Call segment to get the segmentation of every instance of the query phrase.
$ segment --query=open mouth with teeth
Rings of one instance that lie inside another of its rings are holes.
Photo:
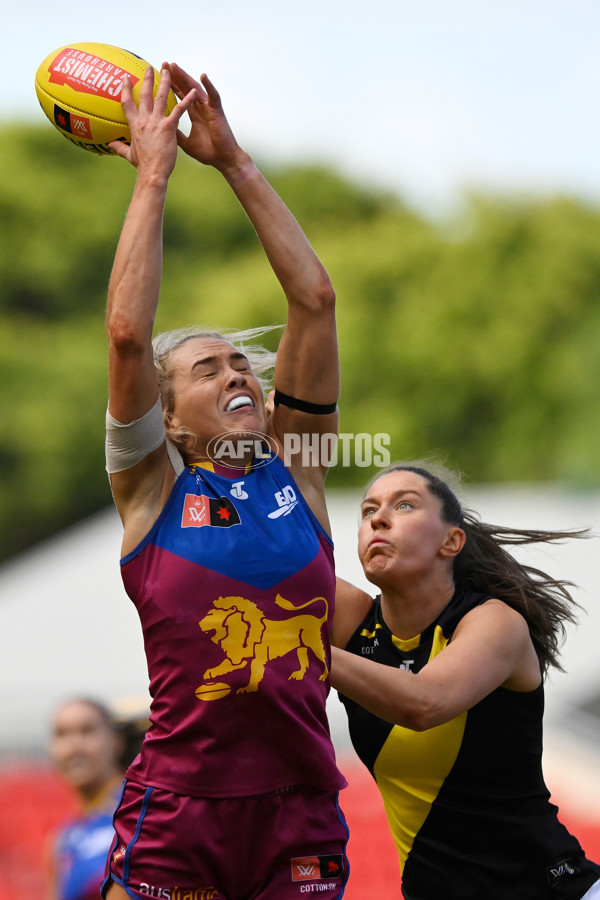
[[[226,412],[232,412],[245,407],[254,407],[254,403],[251,397],[247,395],[244,395],[233,398],[226,407]]]

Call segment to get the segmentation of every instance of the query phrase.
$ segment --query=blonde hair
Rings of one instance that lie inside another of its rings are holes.
[[[174,431],[170,426],[170,419],[174,409],[175,396],[172,386],[173,370],[172,359],[175,352],[186,342],[198,338],[202,338],[225,341],[245,355],[253,373],[259,381],[264,395],[272,388],[272,375],[276,359],[276,351],[271,351],[253,342],[264,335],[283,326],[273,325],[243,330],[229,330],[221,331],[201,329],[193,326],[161,333],[154,338],[153,343],[154,364],[160,393],[164,424],[168,436],[185,459],[185,444],[189,438],[193,439],[195,435],[183,426]]]

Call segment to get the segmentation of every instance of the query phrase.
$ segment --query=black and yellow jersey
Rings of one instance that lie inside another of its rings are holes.
[[[444,724],[420,733],[382,720],[340,694],[348,715],[351,739],[357,753],[377,781],[400,859],[403,895],[408,900],[577,900],[600,876],[600,867],[586,859],[578,842],[559,821],[541,772],[543,696],[543,686],[525,694],[498,688],[467,712]],[[404,641],[393,635],[383,620],[379,597],[346,646],[346,650],[387,665],[417,672],[446,647],[459,621],[469,610],[489,599],[489,595],[458,590],[440,616],[421,634]]]

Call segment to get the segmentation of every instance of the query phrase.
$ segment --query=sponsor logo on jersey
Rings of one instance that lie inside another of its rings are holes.
[[[276,492],[274,496],[278,506],[278,508],[268,514],[268,518],[275,519],[281,516],[288,515],[297,504],[298,502],[295,492],[291,486],[292,485],[287,485],[280,491]]]
[[[343,873],[343,858],[342,854],[335,854],[333,855],[318,856],[295,858],[290,859],[292,880],[293,882],[304,881],[337,878],[341,877]]]
[[[215,527],[230,527],[241,523],[240,517],[235,507],[230,499],[224,496],[217,499],[203,495],[185,494],[181,525],[182,528],[210,526]]]
[[[548,883],[550,887],[554,887],[562,878],[574,875],[579,873],[579,869],[574,859],[564,859],[547,868],[547,873]]]
[[[239,482],[234,482],[230,490],[230,494],[235,498],[244,500],[248,498],[248,493],[243,489],[244,481],[237,481]]]

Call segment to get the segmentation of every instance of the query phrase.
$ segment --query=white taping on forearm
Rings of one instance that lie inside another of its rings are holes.
[[[107,410],[106,419],[106,468],[109,475],[129,469],[139,463],[160,446],[165,439],[165,433],[160,395],[154,406],[143,417],[128,424],[119,423]],[[176,448],[167,440],[168,455],[175,471],[178,475],[185,466]]]

